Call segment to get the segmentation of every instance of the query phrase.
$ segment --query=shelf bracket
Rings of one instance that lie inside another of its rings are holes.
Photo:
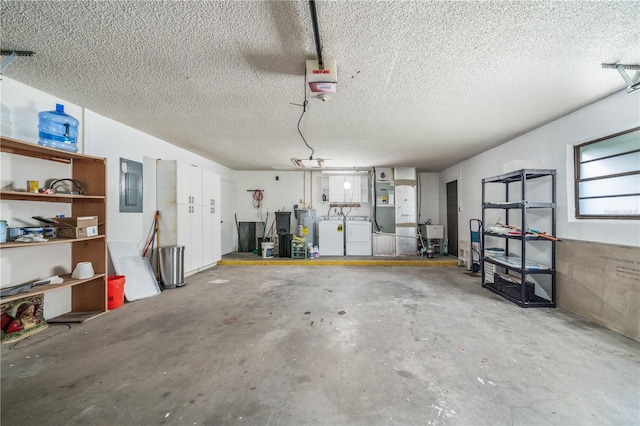
[[[617,63],[613,64],[607,64],[603,63],[601,68],[608,69],[616,69],[620,74],[625,81],[627,85],[628,90],[628,94],[632,93],[640,89],[640,65],[636,65],[620,64]],[[635,76],[631,77],[627,74],[625,70],[636,70]]]

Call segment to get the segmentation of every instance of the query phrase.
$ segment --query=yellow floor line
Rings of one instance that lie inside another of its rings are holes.
[[[216,264],[222,266],[321,266],[458,266],[458,260],[426,260],[422,261],[410,260],[387,260],[383,259],[377,260],[368,260],[308,259],[293,260],[287,259],[283,260],[269,259],[257,259],[255,260],[221,260]]]

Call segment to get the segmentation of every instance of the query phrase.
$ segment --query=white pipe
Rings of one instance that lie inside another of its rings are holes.
[[[309,208],[313,209],[313,171],[310,171],[310,203]]]

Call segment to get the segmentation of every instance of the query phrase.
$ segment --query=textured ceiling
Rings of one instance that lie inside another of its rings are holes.
[[[317,1],[317,11],[324,57],[335,57],[338,69],[338,92],[327,101],[311,98],[300,128],[316,157],[332,159],[331,167],[414,166],[423,171],[438,171],[626,87],[617,71],[602,69],[600,63],[615,62],[640,64],[640,1],[473,2],[469,1]],[[305,95],[305,60],[317,57],[308,1],[1,1],[1,6],[2,49],[33,50],[36,56],[16,59],[5,71],[5,75],[238,170],[291,169],[290,157],[308,158],[311,153],[298,134],[297,125]]]

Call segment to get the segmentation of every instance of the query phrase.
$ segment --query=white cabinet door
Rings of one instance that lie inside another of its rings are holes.
[[[191,170],[192,166],[188,164],[176,162],[175,168],[176,172],[175,178],[176,196],[176,204],[192,204],[192,195],[190,186],[191,184]]]
[[[191,258],[191,270],[195,270],[204,266],[203,259],[203,230],[202,226],[203,210],[203,206],[197,205],[191,206],[190,221],[190,241],[192,249]]]
[[[157,167],[158,176],[157,195],[157,208],[160,213],[161,246],[181,245],[185,247],[184,258],[184,273],[192,273],[205,266],[211,265],[219,260],[220,242],[219,217],[215,217],[216,212],[220,212],[218,207],[213,204],[219,201],[220,176],[213,172],[201,169],[195,166],[170,160],[159,160]]]
[[[213,206],[213,234],[215,237],[212,242],[213,242],[213,261],[217,262],[221,260],[222,250],[222,240],[221,242],[222,224],[221,207]]]
[[[345,188],[345,202],[350,203],[357,203],[361,202],[361,177],[356,175],[352,175],[350,176],[345,176],[345,182],[349,188]]]
[[[196,166],[190,165],[191,169],[190,174],[190,185],[192,200],[192,204],[199,205],[203,205],[204,203],[202,196],[202,174],[203,170]]]
[[[202,169],[202,203],[200,203],[204,206],[213,206],[220,205],[220,177],[217,173],[207,170]]]
[[[216,208],[212,206],[202,206],[203,210],[202,223],[203,247],[202,251],[203,255],[203,266],[209,265],[215,262],[214,257],[214,240],[216,239],[214,229],[214,219],[213,210]]]
[[[220,195],[221,182],[220,177],[217,173],[206,170],[202,170],[203,227],[203,266],[215,263],[221,259],[221,247],[220,204]]]
[[[179,204],[202,204],[202,172],[200,168],[186,163],[177,162],[176,167],[176,194],[177,192],[176,201]]]
[[[361,202],[361,177],[356,175],[338,175],[329,177],[329,202],[348,203],[357,203]]]
[[[187,273],[198,269],[203,266],[203,257],[202,244],[203,240],[202,217],[202,206],[181,204],[177,206],[177,245],[185,247],[184,254],[184,271]]]
[[[190,231],[191,225],[191,205],[185,204],[180,204],[176,205],[177,211],[176,222],[176,246],[185,246],[183,263],[184,271],[187,272],[193,270],[192,261],[192,253],[194,249],[191,243],[191,235]],[[163,230],[161,227],[161,239],[163,234]]]
[[[329,176],[329,202],[344,202],[344,176]]]

